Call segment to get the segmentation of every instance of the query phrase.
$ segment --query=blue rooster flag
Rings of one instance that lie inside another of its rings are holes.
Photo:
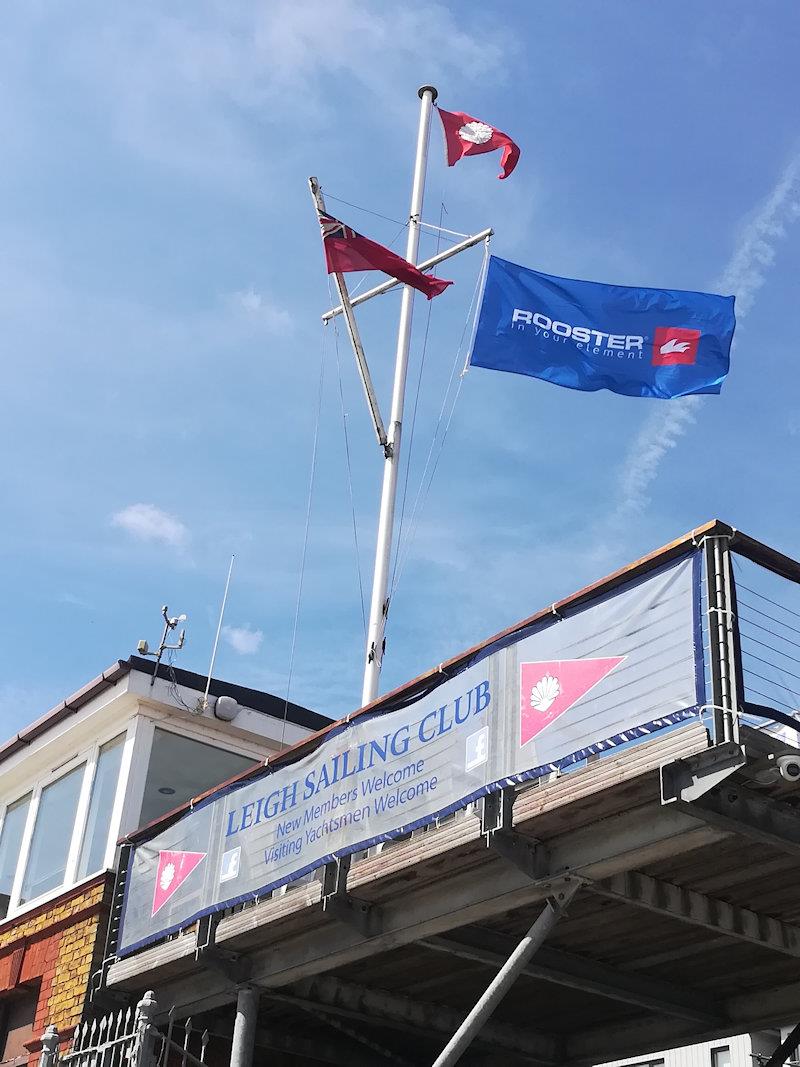
[[[729,369],[729,353],[735,326],[734,297],[686,291],[628,287],[566,279],[544,274],[491,256],[470,361],[470,365],[533,376],[569,388],[587,391],[606,389],[623,395],[667,399],[698,393],[718,393]]]

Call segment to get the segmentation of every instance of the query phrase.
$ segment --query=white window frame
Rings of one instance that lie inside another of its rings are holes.
[[[41,777],[3,804],[0,825],[1,833],[8,808],[30,792],[31,798],[20,845],[20,849],[6,915],[0,922],[5,922],[59,896],[66,890],[96,877],[101,871],[94,871],[77,880],[76,875],[88,816],[89,806],[100,749],[107,743],[124,734],[122,762],[113,804],[103,870],[108,870],[113,864],[119,824],[118,819],[124,803],[134,737],[134,719],[125,728],[119,725],[103,733],[92,744]],[[23,903],[20,899],[43,790],[82,764],[84,768],[66,862],[64,879],[60,885]]]
[[[150,715],[140,705],[137,711],[125,725],[119,723],[100,734],[91,745],[84,748],[57,767],[11,795],[0,804],[0,834],[5,823],[7,809],[27,794],[31,795],[6,915],[0,923],[10,920],[59,896],[67,890],[95,878],[101,871],[94,871],[78,879],[77,872],[100,749],[110,741],[124,734],[123,749],[118,782],[112,807],[103,871],[112,870],[115,865],[118,840],[122,834],[138,828],[144,795],[144,790],[156,728],[257,762],[264,761],[260,743],[223,737],[199,724],[185,724],[166,717]],[[23,904],[19,902],[41,799],[42,790],[81,764],[86,764],[78,798],[63,883]]]
[[[138,726],[142,740],[137,747],[137,761],[131,780],[131,788],[129,792],[129,801],[124,812],[126,819],[135,811],[140,818],[144,797],[144,791],[156,729],[244,758],[252,759],[253,763],[265,762],[263,752],[252,753],[243,750],[234,740],[219,737],[214,731],[189,727],[181,722],[175,722],[171,719],[142,716]],[[241,742],[256,751],[260,745],[256,742]],[[140,823],[135,823],[129,832],[139,828]]]

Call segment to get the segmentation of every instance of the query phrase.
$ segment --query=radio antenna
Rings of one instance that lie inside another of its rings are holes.
[[[229,566],[222,600],[220,609],[219,618],[212,650],[205,691],[202,701],[198,701],[197,712],[199,715],[208,708],[208,702],[210,687],[226,606],[233,567],[236,554],[232,554]]]

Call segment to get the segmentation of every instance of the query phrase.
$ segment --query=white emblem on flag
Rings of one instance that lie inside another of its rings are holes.
[[[531,688],[530,703],[531,707],[541,712],[547,711],[552,705],[560,694],[561,690],[558,679],[552,675],[546,674]]]
[[[689,342],[683,341],[679,341],[675,338],[671,338],[666,343],[661,346],[659,350],[661,354],[668,354],[674,352],[686,352],[690,347]]]
[[[476,121],[468,122],[458,130],[458,135],[462,140],[479,145],[487,143],[491,138],[494,132],[493,128],[482,122]]]
[[[171,863],[165,864],[165,866],[161,874],[160,883],[162,890],[167,890],[171,884],[175,876],[175,866]]]

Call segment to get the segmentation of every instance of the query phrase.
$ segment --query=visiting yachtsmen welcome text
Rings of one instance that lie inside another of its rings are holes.
[[[333,754],[318,767],[253,801],[244,804],[228,812],[225,837],[231,836],[291,811],[298,803],[311,800],[336,785],[395,759],[411,754],[455,728],[461,727],[471,718],[482,714],[492,701],[488,679],[453,700],[426,713],[417,723],[401,725],[395,730]],[[379,791],[389,785],[395,772],[385,771],[367,786],[365,792]],[[324,748],[336,743],[332,738]]]

